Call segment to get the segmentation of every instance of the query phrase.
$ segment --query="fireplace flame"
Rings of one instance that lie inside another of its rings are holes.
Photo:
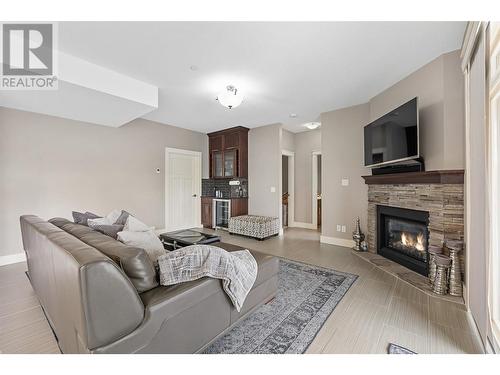
[[[418,234],[416,240],[414,237],[403,232],[401,235],[401,242],[404,246],[409,247],[413,247],[418,250],[420,251],[424,251],[425,250],[424,245],[424,237],[422,233]]]
[[[415,248],[420,251],[425,251],[423,243],[424,241],[424,237],[422,233],[419,233],[417,237],[417,244],[416,242]]]

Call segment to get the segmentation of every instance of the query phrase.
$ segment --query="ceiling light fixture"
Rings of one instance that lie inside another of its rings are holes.
[[[218,100],[221,105],[230,109],[238,107],[242,102],[243,101],[243,97],[234,86],[230,85],[226,86],[226,91],[223,92],[218,95],[216,100]]]
[[[321,125],[321,123],[319,122],[310,122],[303,125],[304,126],[308,128],[308,129],[313,130],[318,129]]]

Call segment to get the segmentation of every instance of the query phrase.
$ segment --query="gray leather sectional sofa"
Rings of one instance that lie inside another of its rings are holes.
[[[75,224],[65,219],[57,218],[47,221],[35,216],[27,215],[20,218],[23,242],[26,253],[30,280],[57,338],[63,353],[193,353],[201,351],[212,341],[253,310],[274,297],[277,289],[278,262],[276,258],[252,251],[259,268],[257,279],[244,304],[242,310],[238,313],[223,290],[220,280],[205,278],[168,287],[159,286],[152,262],[143,249],[131,247],[82,225]],[[216,245],[231,251],[242,249],[234,245],[220,243]]]

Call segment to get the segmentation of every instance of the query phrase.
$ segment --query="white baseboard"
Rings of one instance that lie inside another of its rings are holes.
[[[292,227],[296,227],[300,228],[316,230],[317,228],[318,227],[311,223],[307,223],[294,221],[290,226]]]
[[[349,239],[345,239],[341,238],[324,236],[320,236],[320,242],[323,243],[352,248],[355,244],[353,240]]]
[[[20,253],[4,256],[0,256],[0,266],[2,266],[17,263],[26,261],[26,256],[24,252],[21,253]]]

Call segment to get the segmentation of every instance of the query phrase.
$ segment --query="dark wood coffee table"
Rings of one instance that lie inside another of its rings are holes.
[[[166,250],[175,250],[179,248],[191,245],[200,244],[209,244],[217,242],[220,242],[220,237],[215,235],[208,234],[192,229],[188,229],[186,230],[182,230],[160,234],[159,237],[163,244]]]

